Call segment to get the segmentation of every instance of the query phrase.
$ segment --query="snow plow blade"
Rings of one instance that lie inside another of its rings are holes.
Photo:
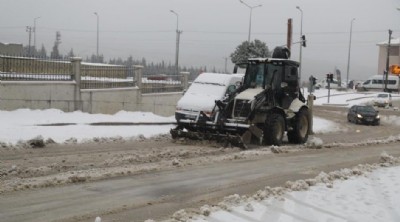
[[[224,134],[220,133],[204,132],[200,132],[184,131],[178,127],[174,129],[169,130],[173,139],[185,138],[193,140],[210,140],[215,141],[224,145],[224,146],[228,146],[230,145],[244,149],[248,149],[246,145],[243,141],[242,137],[238,135],[232,135],[228,133]]]

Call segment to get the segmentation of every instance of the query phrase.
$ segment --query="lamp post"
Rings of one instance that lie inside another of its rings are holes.
[[[249,27],[248,38],[248,42],[250,42],[251,32],[252,14],[252,10],[255,8],[263,6],[261,5],[251,6],[245,3],[244,1],[240,0],[239,0],[240,2],[241,3],[250,9]]]
[[[180,38],[180,34],[183,32],[179,30],[179,17],[178,13],[173,10],[170,10],[170,12],[176,15],[177,22],[176,23],[176,45],[175,62],[176,73],[178,76],[179,72],[179,50]]]
[[[33,29],[34,35],[34,45],[33,46],[35,50],[36,48],[36,20],[40,19],[42,17],[38,17],[34,18],[34,25]]]
[[[96,52],[96,58],[98,61],[99,55],[99,16],[97,12],[94,12],[95,16],[96,14],[97,20],[97,37]]]
[[[26,26],[26,32],[30,33],[29,34],[29,39],[28,52],[28,56],[31,56],[31,36],[33,28],[30,26]]]
[[[346,89],[349,83],[349,78],[350,62],[351,49],[352,37],[352,31],[353,23],[355,19],[354,17],[351,21],[350,30],[350,35],[349,44],[348,55],[347,68],[346,85]]]
[[[302,38],[303,34],[302,34],[303,18],[303,13],[302,9],[298,6],[296,6],[296,10],[297,9],[300,11],[301,15],[300,33],[300,42],[299,59],[300,64],[299,67],[299,77],[300,83],[301,85],[301,81],[302,65],[302,52],[303,42]]]

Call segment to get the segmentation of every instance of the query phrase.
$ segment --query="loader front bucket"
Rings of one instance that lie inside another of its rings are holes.
[[[231,145],[232,146],[238,147],[243,149],[247,149],[247,145],[243,142],[242,137],[239,135],[234,135],[227,133],[210,132],[192,131],[186,131],[182,130],[179,126],[174,129],[171,129],[170,132],[173,139],[186,138],[190,139],[191,140],[209,140],[217,142],[222,144],[226,147]]]

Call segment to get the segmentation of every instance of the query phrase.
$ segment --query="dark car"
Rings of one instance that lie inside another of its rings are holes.
[[[349,110],[347,116],[347,118],[349,122],[353,122],[357,124],[380,125],[380,116],[378,115],[378,111],[373,108],[373,106],[367,105],[353,105]]]

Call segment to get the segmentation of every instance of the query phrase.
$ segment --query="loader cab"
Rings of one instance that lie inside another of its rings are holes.
[[[245,88],[256,88],[260,87],[264,89],[269,87],[274,88],[280,88],[281,83],[284,82],[290,85],[294,85],[298,86],[298,63],[293,61],[288,60],[276,59],[250,59],[246,72],[243,84]]]
[[[253,88],[268,89],[273,91],[275,95],[276,99],[280,104],[278,104],[286,109],[289,103],[295,98],[299,98],[299,92],[298,71],[299,63],[286,59],[264,58],[259,59],[249,59],[243,83],[243,88],[246,89]]]

